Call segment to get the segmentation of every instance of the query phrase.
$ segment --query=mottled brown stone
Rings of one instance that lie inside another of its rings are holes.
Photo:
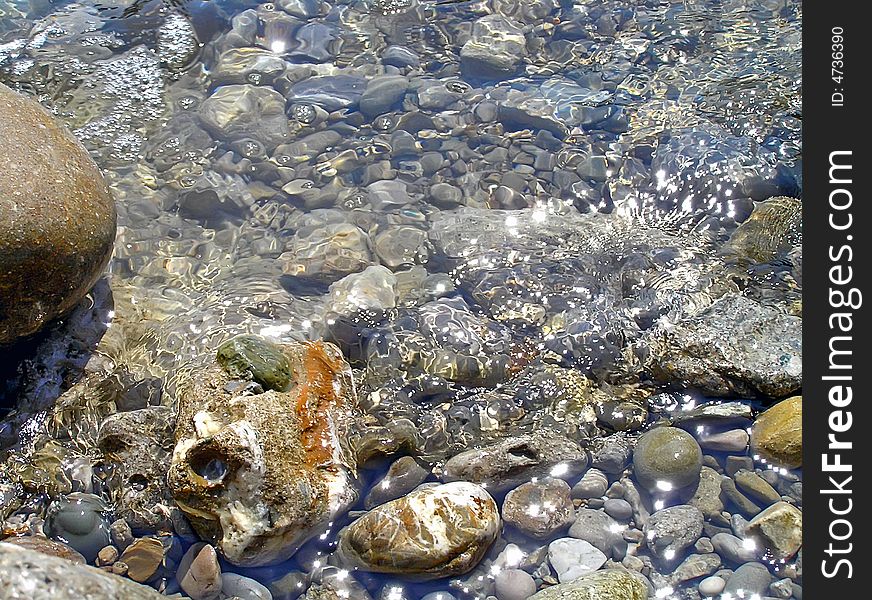
[[[86,559],[77,551],[66,544],[41,536],[35,536],[9,537],[1,541],[44,554],[65,559],[77,564],[86,564]]]
[[[80,143],[35,102],[0,84],[0,233],[0,345],[36,332],[48,322],[72,309],[96,282],[110,258],[116,230],[116,212],[114,202],[96,166]]]
[[[287,392],[270,390],[260,393],[227,391],[241,384],[217,363],[180,377],[176,445],[167,479],[173,497],[198,534],[232,563],[245,566],[273,564],[287,559],[305,542],[356,500],[356,487],[353,480],[355,464],[345,443],[356,405],[350,368],[333,344],[313,343],[279,345],[291,364],[292,384]]]

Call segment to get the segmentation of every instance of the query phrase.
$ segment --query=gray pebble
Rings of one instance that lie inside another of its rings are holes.
[[[728,533],[719,533],[710,538],[715,551],[727,562],[735,564],[740,564],[753,561],[757,559],[757,553],[751,545],[746,546],[740,538]]]
[[[537,587],[533,577],[524,571],[519,569],[510,569],[500,571],[495,578],[495,594],[498,600],[526,600],[536,592]]]
[[[728,580],[723,593],[726,596],[751,598],[755,593],[762,597],[768,591],[772,578],[767,568],[762,564],[758,562],[749,562],[740,566]]]
[[[626,500],[615,498],[609,498],[604,503],[604,511],[610,516],[619,521],[627,521],[631,519],[633,515],[633,511],[631,506]]]
[[[739,429],[735,429],[723,432],[701,434],[697,436],[700,446],[707,450],[711,450],[727,452],[745,452],[750,438],[746,431]]]

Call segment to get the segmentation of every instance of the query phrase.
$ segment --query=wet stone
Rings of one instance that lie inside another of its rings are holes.
[[[716,552],[727,561],[734,564],[740,564],[755,560],[759,557],[759,553],[756,549],[756,544],[747,544],[741,539],[729,533],[723,532],[714,534],[711,539]]]
[[[700,582],[698,588],[701,595],[706,598],[711,598],[715,597],[722,592],[726,584],[725,580],[719,576],[715,575],[704,579]]]
[[[593,545],[608,556],[616,556],[622,554],[626,548],[626,543],[623,539],[622,533],[627,527],[621,525],[603,511],[589,508],[580,508],[577,513],[576,520],[568,531],[571,537],[583,540]]]
[[[150,537],[136,539],[119,557],[119,561],[127,565],[127,575],[132,580],[143,583],[151,579],[156,573],[164,559],[164,547],[159,539]]]
[[[605,473],[614,475],[623,472],[625,468],[629,465],[633,450],[630,439],[625,435],[621,433],[615,433],[600,440],[594,445],[591,455],[591,465]]]
[[[68,545],[80,553],[90,563],[94,561],[100,549],[110,543],[109,528],[109,508],[101,498],[92,494],[74,492],[50,504],[45,525],[45,533],[55,539]]]
[[[752,452],[761,458],[778,466],[789,468],[796,468],[802,466],[802,396],[794,396],[777,404],[760,414],[757,418],[751,430],[751,446]]]
[[[575,520],[575,509],[571,499],[569,485],[561,479],[545,478],[532,482],[527,482],[512,490],[507,494],[502,507],[502,515],[505,522],[538,539],[546,538],[567,527]]]
[[[151,588],[89,566],[77,564],[65,559],[43,554],[11,544],[0,542],[0,586],[5,596],[12,598],[31,598],[35,600],[80,600],[84,598],[123,598],[127,600],[159,600],[165,597]]]
[[[744,470],[740,470],[734,474],[733,478],[738,488],[756,502],[764,506],[768,506],[781,500],[781,495],[767,482],[761,477],[752,471]]]
[[[615,569],[607,569],[583,576],[568,583],[563,583],[543,589],[529,599],[531,600],[646,600],[648,596],[648,590],[641,580],[626,571]]]
[[[699,483],[692,498],[687,503],[697,508],[701,511],[706,520],[726,524],[721,514],[724,509],[724,504],[721,498],[721,481],[723,477],[713,469],[704,466],[701,470]]]
[[[600,469],[592,468],[586,471],[581,480],[572,487],[572,497],[584,499],[601,497],[605,494],[608,487],[608,478]]]
[[[365,508],[369,509],[401,497],[410,492],[423,482],[429,475],[429,471],[420,466],[414,458],[406,456],[394,461],[383,478],[374,484],[364,501]]]
[[[702,463],[702,452],[696,440],[689,434],[683,430],[671,427],[657,427],[643,434],[637,442],[633,456],[634,475],[638,482],[650,491],[656,490],[669,491],[696,484],[699,480]]]
[[[330,285],[327,306],[327,312],[341,315],[352,315],[361,310],[386,310],[396,306],[398,294],[398,282],[396,276],[386,267],[379,265],[375,265],[366,268],[361,273],[353,273]]]
[[[734,507],[743,515],[750,518],[758,514],[761,510],[760,506],[737,489],[735,482],[729,478],[723,478],[721,482],[721,489],[724,499],[730,503]]]
[[[77,564],[85,564],[87,561],[83,555],[70,546],[64,543],[56,541],[40,535],[29,535],[27,536],[10,537],[2,539],[3,543],[11,544],[47,555],[65,559]]]
[[[476,566],[499,534],[500,522],[497,505],[483,487],[465,482],[453,482],[439,485],[424,486],[401,498],[377,507],[350,525],[340,533],[339,554],[346,563],[372,572],[401,574],[408,578],[425,580],[466,573]]]
[[[802,544],[802,511],[788,503],[782,501],[774,504],[761,512],[750,521],[746,530],[747,534],[756,540],[776,560],[788,559],[798,551]]]
[[[496,492],[505,491],[517,486],[534,476],[549,475],[570,478],[584,471],[588,460],[587,455],[577,444],[566,438],[550,432],[541,431],[533,434],[511,438],[483,448],[466,451],[451,458],[444,466],[443,475],[446,481],[469,481],[483,485]]]
[[[597,570],[607,561],[606,555],[589,543],[583,540],[570,538],[562,538],[549,543],[548,550],[549,562],[557,573],[560,583],[567,583],[575,580],[582,576]]]
[[[652,513],[644,529],[645,542],[650,551],[657,557],[670,563],[682,556],[685,550],[693,545],[703,533],[703,515],[697,508],[687,505],[679,505],[660,510]]]
[[[463,197],[463,193],[459,188],[447,183],[438,183],[431,186],[429,190],[429,198],[431,203],[438,207],[448,209],[455,207],[462,203]]]
[[[502,79],[515,75],[527,54],[525,37],[519,23],[498,15],[488,15],[479,19],[473,24],[472,35],[461,49],[460,53],[462,70],[465,76],[474,79]]]
[[[772,580],[769,570],[762,564],[757,562],[749,562],[740,566],[729,578],[723,592],[723,597],[741,597],[740,594],[750,598],[756,595],[763,597],[768,590],[770,584]]]
[[[741,296],[729,296],[721,299],[700,314],[665,331],[662,339],[652,347],[649,368],[659,381],[680,381],[710,396],[758,396],[783,397],[797,390],[801,386],[802,364],[801,338],[802,326],[801,319]]]
[[[243,566],[263,566],[285,561],[308,539],[320,533],[323,527],[345,511],[358,498],[352,475],[356,464],[347,445],[347,428],[356,415],[351,369],[335,346],[320,341],[301,344],[282,344],[281,350],[291,364],[293,385],[289,391],[261,390],[239,396],[226,389],[232,378],[217,362],[186,374],[178,383],[179,405],[173,459],[166,479],[175,500],[202,539],[214,540],[216,549],[231,563]]]
[[[245,600],[273,600],[272,595],[267,587],[255,580],[235,573],[221,573],[221,593],[219,597],[223,600],[230,600],[234,599]]]
[[[536,583],[532,576],[524,571],[519,569],[506,569],[500,571],[496,576],[494,581],[495,587],[495,594],[498,600],[526,600],[535,593],[537,588]]]
[[[236,336],[219,347],[216,354],[217,361],[231,377],[238,378],[251,379],[259,384],[266,390],[286,391],[292,383],[292,368],[289,360],[283,352],[281,347],[259,336],[249,335]]]
[[[322,226],[312,226],[301,228],[290,242],[287,251],[279,257],[285,273],[294,276],[311,278],[326,281],[335,281],[351,273],[362,271],[372,263],[372,256],[368,236],[356,226],[346,223],[338,223]]]
[[[332,76],[311,77],[293,85],[288,95],[288,99],[294,102],[299,102],[315,104],[330,112],[346,108],[352,108],[357,106],[366,88],[366,80],[360,77],[348,75],[336,75]]]
[[[412,67],[412,68],[420,66],[420,58],[414,51],[402,46],[389,46],[381,53],[381,60],[384,65],[392,66],[400,68]]]
[[[372,118],[387,112],[395,105],[401,102],[406,93],[409,83],[406,77],[394,75],[385,75],[370,80],[360,99],[360,110],[365,116]]]
[[[245,47],[241,48],[231,48],[222,53],[210,73],[210,78],[214,85],[252,84],[259,85],[269,85],[285,72],[286,64],[279,56],[268,50],[252,47]]]
[[[220,594],[222,586],[221,571],[216,552],[211,545],[204,543],[196,543],[189,548],[179,563],[176,577],[182,590],[194,600],[212,600]]]
[[[290,132],[285,111],[285,99],[273,89],[248,85],[226,85],[219,88],[200,105],[199,114],[203,126],[220,139],[230,141],[246,137],[253,137],[260,141],[270,150],[290,140]]]
[[[627,502],[620,498],[610,498],[605,500],[603,508],[606,513],[607,514],[618,521],[624,522],[628,521],[632,518],[633,514],[632,506]]]
[[[704,433],[697,436],[700,445],[703,449],[710,450],[728,452],[744,452],[747,447],[749,440],[749,436],[746,431],[737,429],[728,431],[715,433]]]

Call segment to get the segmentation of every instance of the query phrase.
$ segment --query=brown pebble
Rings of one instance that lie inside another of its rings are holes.
[[[152,537],[146,537],[137,539],[125,549],[119,560],[127,564],[127,574],[131,579],[140,583],[144,583],[154,576],[163,560],[164,554],[164,547],[160,540]]]
[[[122,553],[135,539],[128,523],[123,519],[119,519],[110,524],[110,537],[113,543]]]
[[[182,590],[194,600],[212,600],[218,596],[222,588],[222,580],[220,567],[215,549],[211,545],[204,543],[198,543],[191,546],[180,561],[178,571],[176,576]]]
[[[117,561],[110,567],[111,572],[118,575],[126,575],[128,571],[128,566],[125,562]]]
[[[111,545],[107,545],[99,551],[95,563],[98,566],[102,566],[111,565],[117,561],[119,556],[119,552],[118,549]]]

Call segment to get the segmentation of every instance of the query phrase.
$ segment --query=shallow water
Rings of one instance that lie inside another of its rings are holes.
[[[289,0],[277,3],[223,1],[2,2],[0,6],[0,81],[37,99],[77,135],[101,167],[118,204],[119,229],[109,273],[72,316],[37,338],[14,347],[15,365],[0,367],[6,406],[15,407],[0,431],[5,449],[28,457],[53,430],[53,401],[85,373],[109,373],[124,389],[137,388],[148,404],[173,405],[178,369],[208,360],[220,344],[238,333],[257,333],[279,341],[333,339],[354,367],[362,405],[377,426],[407,417],[424,439],[416,453],[437,476],[444,461],[466,447],[555,424],[587,442],[603,437],[604,428],[536,398],[551,398],[539,372],[542,362],[614,385],[638,381],[641,366],[624,352],[629,345],[648,348],[651,331],[692,317],[724,295],[740,293],[782,313],[796,313],[801,284],[795,255],[748,267],[725,252],[727,239],[758,202],[773,196],[801,197],[801,4],[785,0],[687,2],[614,0],[601,2],[361,0]],[[511,17],[525,46],[508,48],[512,72],[495,75],[460,57],[477,20],[491,12]],[[357,573],[374,598],[417,598],[440,589],[465,598],[492,594],[493,571],[483,566],[472,575],[426,584]],[[708,399],[681,381],[651,385],[648,422]],[[407,89],[392,101],[361,102],[369,80],[385,73],[407,76]],[[329,535],[280,568],[310,572],[336,541]],[[88,407],[71,418],[83,436],[93,435],[107,407]],[[375,270],[363,282],[342,279],[379,263],[394,273],[393,287]],[[696,583],[678,584],[674,597],[696,598]],[[363,472],[370,485],[385,471],[386,462]],[[275,569],[248,573],[264,583],[276,578]],[[509,541],[535,546],[518,534]]]

